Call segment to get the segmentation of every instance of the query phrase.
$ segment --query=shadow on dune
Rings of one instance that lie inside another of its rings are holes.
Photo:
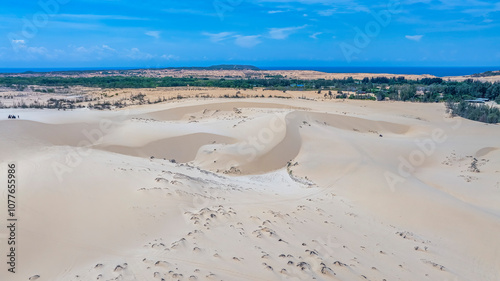
[[[133,156],[146,158],[153,157],[157,158],[174,159],[178,162],[184,163],[189,162],[195,159],[198,151],[202,146],[217,143],[230,144],[236,141],[232,138],[215,134],[203,133],[194,133],[196,134],[191,134],[168,138],[154,141],[140,147],[134,147],[118,145],[101,145],[96,148],[106,151]]]
[[[92,134],[91,133],[100,129],[98,124],[79,123],[65,124],[49,124],[23,120],[18,120],[14,122],[10,121],[4,121],[0,123],[1,128],[5,133],[5,138],[15,138],[15,141],[28,144],[35,144],[37,143],[45,145],[64,146],[78,146],[84,141],[88,141],[90,137],[87,137],[86,133]],[[94,138],[99,136],[90,136]]]

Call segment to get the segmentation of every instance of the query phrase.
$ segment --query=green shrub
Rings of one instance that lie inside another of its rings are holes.
[[[447,111],[453,116],[460,116],[464,118],[476,121],[487,123],[499,123],[500,119],[500,110],[496,107],[484,105],[471,104],[465,101],[461,101],[460,103],[454,103],[450,101],[446,103]]]

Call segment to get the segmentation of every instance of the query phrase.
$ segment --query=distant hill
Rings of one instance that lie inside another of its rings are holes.
[[[477,74],[470,75],[473,77],[485,77],[496,76],[500,76],[500,70],[496,71],[489,71]]]

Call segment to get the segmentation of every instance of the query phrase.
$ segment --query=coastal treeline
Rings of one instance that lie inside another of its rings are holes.
[[[165,77],[161,78],[113,76],[105,77],[5,77],[0,77],[0,85],[7,87],[23,88],[29,85],[35,85],[53,87],[62,87],[78,86],[108,88],[146,88],[190,86],[197,87],[212,87],[246,89],[261,87],[274,90],[317,90],[320,94],[320,90],[328,90],[350,92],[357,94],[372,93],[380,100],[388,98],[392,100],[422,102],[459,101],[468,99],[483,98],[495,100],[500,104],[500,83],[495,83],[467,80],[462,82],[446,81],[440,78],[426,78],[415,80],[408,80],[403,77],[375,77],[356,80],[352,78],[326,80],[326,79],[309,80],[291,79],[277,77],[265,79],[234,79],[182,78]]]
[[[239,79],[230,80],[222,79],[194,78],[178,78],[166,77],[162,78],[140,77],[114,76],[107,76],[105,77],[18,77],[0,77],[0,85],[8,87],[33,85],[54,87],[58,86],[62,86],[66,87],[73,86],[96,87],[101,88],[146,88],[169,87],[178,87],[184,86],[207,87],[236,88],[251,88],[255,85],[249,80]]]
[[[160,78],[129,76],[83,77],[27,77],[7,76],[0,78],[0,85],[22,91],[28,86],[33,85],[51,87],[62,87],[79,86],[104,88],[146,88],[191,86],[196,87],[211,87],[245,89],[250,89],[256,87],[261,87],[265,89],[286,91],[291,90],[313,90],[326,97],[334,98],[332,92],[337,91],[336,98],[387,100],[421,102],[447,102],[449,111],[453,114],[461,116],[468,119],[491,123],[497,123],[500,115],[497,108],[470,104],[464,101],[481,98],[495,101],[500,105],[500,82],[495,83],[475,81],[471,79],[460,82],[456,81],[447,81],[440,78],[426,78],[414,80],[408,80],[403,77],[367,77],[361,80],[357,80],[350,77],[342,79],[320,79],[312,80],[290,79],[279,76],[271,77],[264,79],[241,79],[227,78],[217,79],[186,77],[182,78],[165,77]]]
[[[470,103],[463,101],[456,103],[450,101],[446,103],[447,112],[454,116],[460,116],[471,120],[478,121],[486,123],[500,123],[500,110],[496,107],[486,105],[482,104],[476,104]]]

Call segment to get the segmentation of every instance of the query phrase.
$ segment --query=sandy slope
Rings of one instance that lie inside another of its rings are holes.
[[[283,100],[279,99],[212,100],[204,99],[160,104],[110,112],[80,110],[68,112],[48,111],[0,111],[1,182],[6,183],[6,162],[15,161],[19,168],[17,274],[8,274],[5,262],[0,268],[0,280],[96,280],[444,280],[497,280],[500,275],[500,160],[500,127],[444,116],[444,105],[387,102]],[[2,222],[0,252],[6,253],[6,190],[2,186],[0,208]],[[10,112],[23,116],[21,120],[5,120]]]

